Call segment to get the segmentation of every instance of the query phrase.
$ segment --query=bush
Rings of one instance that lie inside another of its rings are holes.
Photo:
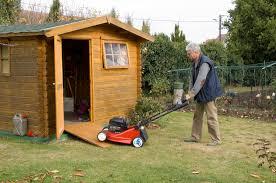
[[[219,65],[226,65],[227,63],[227,54],[226,49],[222,42],[214,40],[215,41],[209,41],[201,45],[201,47],[203,54],[207,55],[210,59],[214,61],[214,64],[218,66]]]
[[[128,116],[130,120],[130,124],[135,124],[139,121],[143,119],[145,119],[154,114],[162,111],[163,110],[163,106],[159,101],[152,97],[147,97],[143,96],[138,100],[134,110],[130,111],[129,115]]]
[[[156,97],[161,96],[167,94],[170,89],[170,83],[168,79],[164,78],[160,78],[158,79],[154,79],[151,84],[152,87],[151,88],[150,93],[151,95]]]
[[[141,51],[142,57],[143,74],[142,76],[143,82],[142,80],[143,91],[154,96],[158,96],[159,94],[163,94],[167,92],[172,86],[173,80],[172,82],[168,72],[170,70],[184,68],[190,65],[187,59],[186,52],[185,50],[186,42],[172,42],[168,36],[164,34],[155,35],[155,42],[148,42],[142,45]]]

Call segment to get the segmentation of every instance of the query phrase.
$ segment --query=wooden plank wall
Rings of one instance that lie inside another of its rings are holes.
[[[92,39],[92,70],[91,68],[92,76],[91,85],[93,85],[92,93],[94,91],[92,98],[92,105],[94,108],[94,122],[102,124],[108,122],[109,119],[114,116],[125,115],[135,106],[139,93],[140,95],[141,79],[141,66],[139,53],[140,49],[139,50],[140,45],[139,40],[135,37],[124,31],[112,25],[102,25],[62,35],[63,38],[67,38]],[[104,69],[103,64],[103,51],[102,44],[104,40],[122,41],[127,43],[129,54],[129,68],[125,69]]]
[[[43,81],[45,81],[45,54],[46,52],[42,37],[15,37],[13,38],[9,38],[9,43],[16,46],[10,47],[11,72],[10,76],[0,76],[0,130],[9,131],[13,130],[12,118],[15,113],[25,113],[28,117],[28,127],[36,136],[48,136],[48,127],[45,121],[47,109],[43,107],[45,104],[44,100],[45,96],[44,91],[46,86]]]
[[[114,116],[127,115],[131,109],[133,109],[136,103],[138,92],[137,94],[138,78],[139,74],[137,68],[139,64],[137,54],[138,50],[137,47],[137,43],[134,39],[123,34],[118,34],[120,30],[114,30],[102,27],[97,31],[98,33],[93,36],[92,45],[92,49],[94,72],[94,105],[95,117],[94,119],[96,123],[105,123]],[[115,40],[126,42],[128,46],[129,59],[129,68],[125,69],[104,69],[103,64],[103,51],[102,44],[104,40]]]

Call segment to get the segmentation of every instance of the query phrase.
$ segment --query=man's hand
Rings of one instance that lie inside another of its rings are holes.
[[[191,98],[192,97],[188,94],[186,94],[185,97],[186,100],[190,100]]]
[[[188,100],[190,100],[195,96],[193,92],[191,91],[189,91],[188,94],[185,95],[185,99]]]

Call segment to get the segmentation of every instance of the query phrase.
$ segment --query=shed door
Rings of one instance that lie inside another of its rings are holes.
[[[61,36],[54,36],[54,53],[55,63],[54,61],[55,69],[55,91],[56,115],[56,138],[59,139],[62,134],[64,130],[64,113],[63,94],[63,79],[62,60],[62,41],[60,37]]]

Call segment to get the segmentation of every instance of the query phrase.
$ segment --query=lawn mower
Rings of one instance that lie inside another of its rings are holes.
[[[115,117],[111,119],[110,118],[109,124],[100,131],[97,136],[98,140],[102,142],[107,140],[108,141],[126,144],[132,144],[133,146],[138,148],[143,146],[144,143],[148,140],[148,136],[145,127],[147,124],[158,119],[163,116],[182,108],[188,105],[188,101],[184,100],[182,104],[178,104],[171,107],[165,110],[146,119],[143,119],[140,121],[135,125],[128,125],[128,122],[126,118],[120,117]]]

